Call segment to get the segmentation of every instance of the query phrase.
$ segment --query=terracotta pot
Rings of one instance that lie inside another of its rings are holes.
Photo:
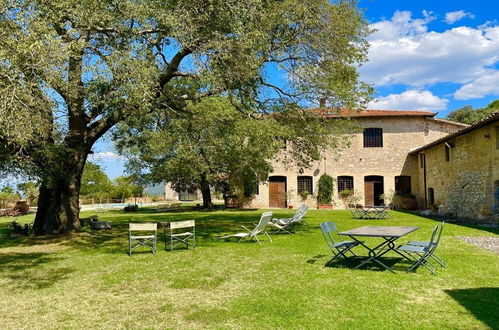
[[[293,207],[294,206],[290,205],[289,204],[288,209],[293,209]]]
[[[401,199],[398,206],[402,209],[413,210],[417,209],[417,202],[415,199],[409,198],[404,198],[402,199]]]
[[[318,209],[332,209],[333,207],[333,205],[331,204],[319,204],[318,207]]]

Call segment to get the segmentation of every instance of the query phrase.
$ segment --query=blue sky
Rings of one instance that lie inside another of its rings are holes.
[[[450,111],[468,104],[477,107],[482,107],[499,97],[499,1],[414,1],[362,0],[359,4],[371,26],[377,30],[369,39],[371,46],[369,53],[369,62],[360,68],[361,80],[374,84],[377,92],[377,101],[369,105],[370,109],[427,110],[438,112],[438,117],[443,117]],[[115,154],[111,142],[104,140],[98,142],[94,149],[95,154],[91,160],[102,165],[109,176],[115,178],[123,173],[124,160]]]

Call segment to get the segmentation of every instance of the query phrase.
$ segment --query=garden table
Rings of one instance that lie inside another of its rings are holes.
[[[369,262],[374,262],[380,265],[393,273],[395,272],[391,269],[380,260],[381,257],[390,251],[394,251],[405,259],[409,259],[395,249],[395,241],[401,237],[406,235],[420,228],[419,227],[405,226],[365,226],[338,233],[341,235],[350,237],[353,240],[357,242],[369,251],[369,258],[354,268],[357,269]],[[373,248],[369,248],[364,242],[360,241],[357,237],[379,237],[384,239],[384,241]]]
[[[388,209],[388,207],[384,206],[364,206],[362,209],[363,218],[366,219],[379,219],[386,218]]]

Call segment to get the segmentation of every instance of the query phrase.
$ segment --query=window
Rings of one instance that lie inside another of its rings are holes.
[[[434,189],[432,188],[428,188],[428,206],[430,206],[434,204],[435,202]]]
[[[411,194],[411,177],[409,176],[396,176],[395,179],[395,189],[396,193],[401,194]]]
[[[311,176],[298,176],[297,178],[298,194],[303,193],[301,192],[307,191],[309,194],[313,194],[313,181]]]
[[[340,192],[346,190],[353,190],[354,188],[353,176],[338,176],[337,178],[338,188],[338,192]]]
[[[383,147],[382,129],[380,128],[365,128],[364,131],[363,135],[364,141],[364,147]]]
[[[450,148],[446,143],[445,145],[445,157],[446,161],[450,161]]]

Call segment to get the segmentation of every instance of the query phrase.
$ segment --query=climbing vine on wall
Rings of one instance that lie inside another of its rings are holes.
[[[456,183],[450,187],[448,198],[448,210],[452,215],[460,217],[473,219],[474,218],[478,218],[481,207],[486,200],[485,188],[485,182],[483,177],[478,173],[469,171],[460,173]]]

